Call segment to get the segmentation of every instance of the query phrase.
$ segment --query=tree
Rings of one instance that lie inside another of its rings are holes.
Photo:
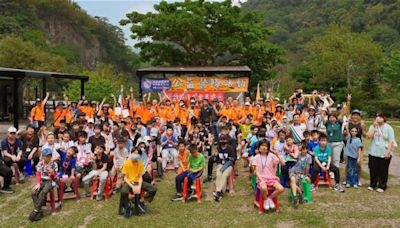
[[[123,75],[117,72],[113,65],[103,64],[99,64],[96,71],[86,71],[81,74],[89,76],[89,81],[85,85],[85,94],[87,99],[92,101],[101,101],[105,96],[112,105],[111,95],[112,93],[116,96],[120,89],[120,85],[124,85],[126,89],[135,84],[132,82],[130,83],[127,78]],[[64,93],[72,100],[80,100],[80,81],[73,81],[64,89]],[[134,90],[137,91],[137,89]]]
[[[333,25],[320,36],[316,37],[306,45],[306,50],[309,54],[306,64],[313,74],[312,82],[324,85],[327,89],[332,87],[337,91],[345,87],[346,91],[351,93],[353,87],[360,87],[366,77],[369,77],[368,81],[375,81],[371,77],[378,77],[381,70],[381,66],[383,58],[383,53],[381,48],[378,44],[374,43],[371,37],[364,33],[352,33],[348,27],[342,27],[337,25]]]
[[[253,70],[255,78],[251,79],[254,83],[271,75],[269,70],[274,66],[282,61],[282,49],[268,42],[267,38],[272,32],[264,26],[262,16],[254,12],[245,12],[239,7],[233,6],[231,0],[226,0],[222,2],[214,2],[186,0],[182,2],[168,3],[164,1],[154,6],[156,12],[143,14],[137,12],[127,13],[127,19],[121,20],[120,25],[130,25],[132,33],[131,38],[139,40],[135,47],[142,49],[140,55],[145,61],[149,61],[155,65],[194,65],[198,66],[215,65],[247,65]]]
[[[394,90],[400,92],[400,51],[396,50],[398,51],[393,51],[385,60],[385,62],[383,70],[383,77],[390,87],[389,90]]]

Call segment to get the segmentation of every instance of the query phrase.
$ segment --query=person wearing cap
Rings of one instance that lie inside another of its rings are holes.
[[[37,172],[37,184],[32,188],[32,192],[31,196],[33,201],[34,209],[29,216],[29,220],[34,221],[39,221],[43,216],[42,206],[47,197],[47,195],[56,185],[57,175],[58,171],[58,167],[57,163],[52,160],[52,150],[48,148],[42,149],[42,157],[36,168]]]
[[[1,145],[1,151],[3,155],[3,159],[5,164],[9,167],[13,167],[15,168],[15,172],[17,183],[18,183],[23,180],[23,172],[25,165],[26,161],[26,157],[23,154],[23,150],[22,152],[23,147],[22,142],[16,137],[17,131],[18,130],[14,127],[9,127],[8,132],[8,134],[6,138],[2,140]]]
[[[57,105],[56,104],[54,108],[53,119],[53,126],[55,127],[59,127],[60,125],[60,121],[63,120],[65,124],[65,115],[66,113],[64,111],[64,103],[62,102],[58,102]],[[53,103],[55,104],[55,103],[55,100],[53,100]]]
[[[42,102],[40,98],[38,98],[36,99],[36,103],[35,107],[32,108],[30,115],[30,119],[31,123],[35,128],[36,129],[40,128],[44,123],[46,119],[45,106],[48,100],[50,94],[47,91],[46,96],[43,100]]]
[[[357,130],[357,134],[356,137],[360,139],[362,143],[362,138],[365,137],[367,137],[367,132],[366,127],[364,121],[362,121],[361,116],[361,111],[357,109],[354,109],[351,113],[351,115],[348,122],[345,126],[345,130],[344,132],[347,137],[350,133],[351,129],[355,128]],[[362,166],[361,161],[363,160],[360,160],[360,162],[358,165],[358,173],[361,173],[362,171]],[[358,184],[358,186],[362,187],[361,180],[361,175],[358,176],[360,176]],[[363,147],[361,147],[361,150],[363,150]],[[346,184],[347,184],[347,182],[343,183]]]
[[[318,129],[321,123],[321,119],[320,115],[317,115],[316,110],[314,106],[310,106],[309,109],[308,114],[309,114],[306,121],[307,126],[307,130],[311,132],[311,131],[316,130]]]
[[[226,190],[227,181],[231,174],[233,170],[235,164],[236,158],[236,150],[229,144],[229,137],[226,135],[221,135],[219,142],[218,149],[217,147],[218,153],[215,161],[217,164],[216,175],[215,192],[213,192],[214,200],[218,202],[221,198]]]
[[[100,180],[100,184],[99,184],[96,196],[96,201],[101,201],[103,198],[103,193],[109,170],[108,161],[108,157],[104,152],[105,148],[104,145],[102,146],[96,146],[94,155],[91,160],[95,161],[92,163],[93,167],[91,168],[93,168],[87,175],[83,177],[82,181],[84,185],[87,198],[89,195],[90,197],[90,185],[91,181],[95,178],[97,178]]]
[[[87,125],[85,129],[84,127],[84,131],[87,133],[88,137],[89,138],[94,135],[95,135],[95,131],[94,126],[95,128],[94,119],[90,118],[87,121]]]

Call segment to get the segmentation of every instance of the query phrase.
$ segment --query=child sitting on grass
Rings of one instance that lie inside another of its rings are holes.
[[[56,185],[55,181],[57,178],[58,167],[56,162],[52,160],[52,151],[49,147],[42,150],[42,157],[40,161],[37,166],[37,184],[33,187],[32,192],[32,197],[34,208],[29,217],[29,220],[34,221],[39,221],[43,216],[42,208],[43,204],[46,199],[47,195]]]
[[[304,189],[302,189],[302,182],[304,177],[308,182],[311,182],[309,177],[308,177],[311,161],[312,163],[312,158],[307,152],[308,148],[306,143],[304,143],[299,146],[300,155],[296,158],[297,160],[296,164],[291,168],[289,172],[290,174],[291,188],[293,196],[293,198],[292,202],[294,207],[296,208],[298,203],[303,201],[303,193]],[[296,194],[299,193],[299,195]]]
[[[182,200],[182,194],[183,188],[182,186],[185,178],[188,177],[188,187],[190,188],[194,180],[202,175],[203,170],[205,166],[205,160],[204,155],[198,152],[198,148],[195,144],[191,144],[188,149],[190,152],[189,159],[188,157],[189,163],[189,169],[180,174],[176,176],[176,194],[177,195],[172,198],[173,201],[177,201]]]
[[[357,137],[358,132],[357,128],[353,128],[350,130],[351,136],[348,137],[346,146],[344,150],[345,154],[346,157],[347,155],[346,179],[346,187],[348,188],[351,186],[355,187],[353,188],[358,188],[359,178],[358,167],[361,161],[362,157],[362,144],[361,139]]]
[[[263,140],[259,142],[258,147],[259,154],[254,157],[252,161],[253,168],[257,177],[257,183],[261,191],[262,196],[264,200],[264,209],[267,210],[271,209],[275,209],[275,203],[271,200],[284,192],[284,189],[280,182],[279,178],[276,175],[278,164],[284,165],[285,161],[278,151],[270,151],[270,144],[268,140]],[[274,192],[268,197],[268,186],[272,186],[274,188]]]

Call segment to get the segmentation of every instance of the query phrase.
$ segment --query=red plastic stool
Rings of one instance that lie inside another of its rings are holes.
[[[325,184],[327,183],[329,188],[332,188],[332,183],[329,173],[330,172],[322,171],[321,170],[323,178],[325,182]],[[321,173],[317,175],[315,181],[315,186],[317,189],[320,183],[320,177]]]
[[[108,200],[109,200],[111,193],[112,195],[113,189],[113,180],[111,176],[107,176],[106,182],[105,184],[104,191],[105,199]],[[92,180],[91,194],[91,198],[94,199],[94,195],[95,196],[98,189],[99,185],[100,182],[98,178],[96,178]]]
[[[49,200],[47,196],[43,206],[47,206],[46,205],[48,202],[50,205],[51,213],[54,214],[56,213],[56,210],[60,209],[62,206],[62,200],[60,188],[59,183],[57,183],[56,187],[52,188],[48,194],[49,196],[50,194]],[[55,190],[57,190],[57,199],[55,199]]]
[[[227,181],[227,188],[229,191],[229,193],[234,193],[234,188],[233,184],[235,179],[235,171],[233,168],[231,174],[229,177]]]
[[[262,213],[264,213],[265,212],[264,207],[264,199],[261,193],[260,187],[257,185],[255,193],[255,197],[254,206],[259,208],[259,212]],[[275,212],[279,212],[279,198],[278,196],[272,199],[275,205]],[[275,190],[272,186],[268,186],[268,195],[271,195]]]
[[[80,199],[79,186],[78,187],[79,178],[77,178],[75,177],[73,181],[73,191],[71,191],[65,192],[65,184],[61,179],[60,182],[60,189],[61,193],[60,193],[62,202],[65,199],[69,199],[76,198],[74,199],[78,200]],[[66,197],[65,198],[65,193],[70,193],[70,192],[74,193],[73,195]]]
[[[200,203],[201,201],[201,178],[197,177],[195,180],[195,187],[197,202]],[[185,177],[184,180],[183,188],[182,199],[183,202],[186,202],[187,198],[188,182],[188,177]]]

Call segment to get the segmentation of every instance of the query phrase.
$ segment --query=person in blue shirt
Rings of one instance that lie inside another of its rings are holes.
[[[328,145],[328,140],[326,135],[321,133],[320,138],[320,145],[314,148],[314,155],[315,163],[313,167],[312,178],[311,177],[312,183],[315,183],[316,177],[320,172],[321,170],[325,172],[333,172],[334,174],[336,184],[334,189],[339,192],[344,192],[344,188],[340,185],[340,177],[339,168],[335,166],[332,162],[332,150]]]
[[[77,178],[76,175],[76,159],[75,155],[79,152],[76,146],[71,146],[73,147],[68,148],[66,152],[64,151],[59,151],[60,156],[61,160],[61,165],[59,169],[58,175],[63,183],[70,184],[74,183],[75,178]]]
[[[8,130],[8,134],[6,138],[2,140],[1,145],[1,152],[3,156],[3,158],[4,164],[11,168],[13,166],[17,167],[16,168],[15,173],[17,183],[18,183],[24,179],[23,175],[23,171],[26,163],[26,156],[23,155],[23,150],[22,152],[23,145],[21,141],[16,137],[17,131],[18,130],[14,127],[10,127]]]
[[[348,188],[351,186],[355,187],[353,188],[358,188],[359,178],[358,168],[358,164],[361,162],[362,156],[362,144],[361,139],[357,137],[358,131],[358,129],[354,127],[354,128],[350,129],[350,134],[352,135],[348,137],[344,153],[347,157],[346,178],[346,187]]]
[[[318,146],[319,144],[319,138],[320,134],[319,134],[318,130],[313,130],[311,133],[311,139],[308,143],[308,148],[309,154],[313,156],[313,152],[314,148]]]

